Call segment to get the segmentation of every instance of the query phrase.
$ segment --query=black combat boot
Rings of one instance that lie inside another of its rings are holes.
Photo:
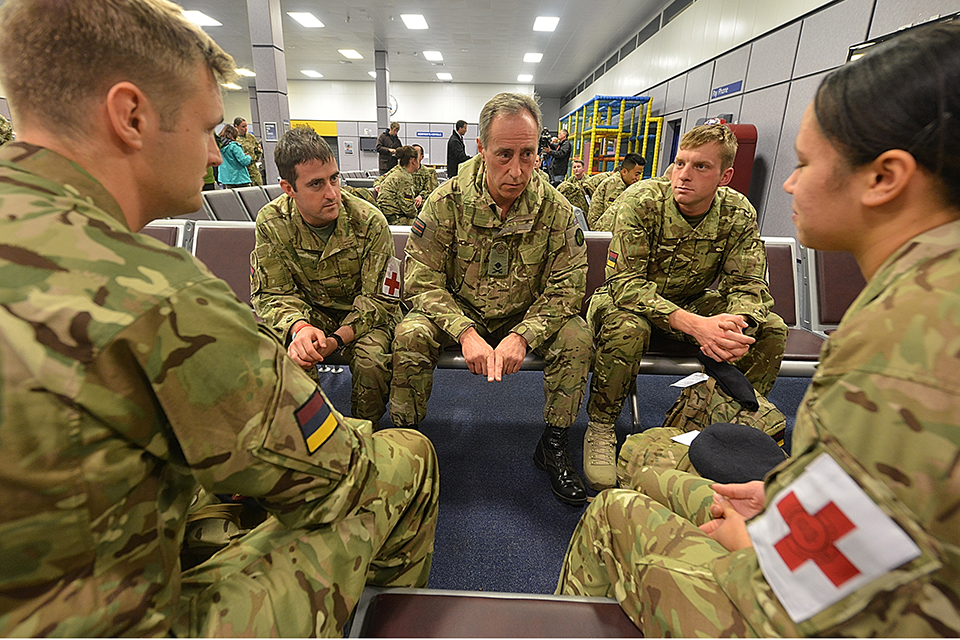
[[[584,505],[586,501],[586,492],[580,477],[574,469],[572,465],[568,450],[568,439],[569,429],[556,427],[548,425],[538,443],[534,456],[534,462],[538,468],[547,472],[549,476],[553,492],[562,502],[576,506]]]

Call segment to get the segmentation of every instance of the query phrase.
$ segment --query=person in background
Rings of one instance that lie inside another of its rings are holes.
[[[956,361],[960,338],[960,104],[960,22],[919,26],[873,47],[864,56],[827,74],[804,114],[795,143],[798,164],[783,186],[793,197],[793,220],[801,243],[823,251],[850,251],[868,282],[822,350],[819,365],[796,416],[791,456],[756,483],[721,485],[677,471],[641,470],[631,478],[631,488],[604,492],[589,506],[572,538],[558,584],[557,593],[615,597],[646,637],[797,637],[957,637],[960,633],[960,464],[960,369]],[[679,161],[673,175],[687,170]]]
[[[402,143],[397,135],[401,126],[396,122],[390,122],[389,130],[380,134],[377,139],[375,148],[379,156],[379,171],[381,176],[386,174],[389,170],[397,165],[398,161],[395,155],[397,150],[402,146]]]
[[[613,227],[613,219],[604,219],[604,215],[615,200],[631,185],[642,179],[645,163],[645,159],[638,154],[630,153],[625,156],[620,165],[619,170],[601,182],[593,193],[587,218],[590,229],[594,231],[611,231]]]
[[[252,162],[251,156],[245,154],[241,146],[237,141],[238,131],[233,125],[226,124],[221,132],[224,142],[221,152],[223,160],[218,170],[218,177],[221,184],[227,188],[234,188],[251,186],[250,175],[247,168]]]
[[[377,204],[389,224],[394,225],[409,225],[417,214],[417,197],[415,193],[415,183],[414,174],[419,168],[419,153],[413,146],[402,146],[397,151],[398,167],[391,171],[381,185],[377,198]]]
[[[454,130],[448,139],[447,146],[447,179],[455,178],[460,164],[470,159],[465,150],[464,136],[467,130],[467,123],[463,120],[458,120],[454,126]]]
[[[561,194],[565,196],[572,206],[579,208],[585,215],[589,210],[589,202],[587,193],[584,185],[585,169],[582,159],[574,158],[572,164],[572,175],[558,185],[557,189]]]
[[[0,145],[10,142],[14,139],[14,131],[11,123],[0,113]]]
[[[248,124],[243,118],[238,116],[234,119],[233,124],[236,128],[238,133],[237,141],[241,146],[245,154],[250,156],[253,159],[247,167],[252,185],[263,186],[263,179],[258,164],[263,156],[263,150],[261,144],[254,135],[248,132]]]
[[[549,171],[551,182],[554,186],[558,185],[565,179],[572,150],[572,146],[568,138],[569,132],[563,127],[558,133],[556,145],[551,145],[550,149],[545,150],[545,153],[551,160],[549,167]]]
[[[175,5],[165,0],[7,0],[0,8],[0,79],[18,128],[18,140],[0,148],[0,367],[0,634],[7,636],[115,637],[128,636],[339,636],[366,585],[427,586],[437,511],[437,461],[429,440],[412,430],[372,434],[370,422],[343,417],[230,288],[188,253],[136,232],[151,220],[199,210],[205,168],[221,161],[213,132],[224,116],[220,82],[233,78],[234,61]],[[273,515],[203,563],[184,572],[179,558],[188,513],[199,486],[209,494],[242,494],[255,500]]]

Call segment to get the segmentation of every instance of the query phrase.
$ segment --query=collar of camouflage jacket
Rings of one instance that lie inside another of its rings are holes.
[[[124,227],[129,228],[122,210],[114,198],[101,184],[79,165],[49,149],[21,142],[14,142],[0,146],[0,164],[34,175],[42,179],[44,183],[35,183],[36,187],[57,194],[65,194],[77,197],[88,202],[122,223]]]
[[[491,228],[517,224],[534,218],[545,197],[546,178],[533,171],[529,182],[523,193],[516,199],[502,221],[497,213],[497,206],[487,186],[485,165],[479,154],[462,164],[458,172],[458,179],[465,211],[472,210],[472,224],[479,227]]]

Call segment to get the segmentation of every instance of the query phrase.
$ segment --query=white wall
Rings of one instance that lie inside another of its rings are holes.
[[[495,94],[506,91],[528,93],[535,91],[533,85],[502,84],[410,83],[391,82],[389,90],[397,102],[398,110],[390,119],[402,122],[455,122],[460,119],[477,123],[482,106]],[[376,106],[375,83],[314,80],[290,80],[287,85],[291,119],[339,121],[376,121]]]
[[[569,113],[596,95],[634,95],[698,65],[822,6],[828,4],[832,0],[697,0],[630,54],[560,109],[561,116]]]

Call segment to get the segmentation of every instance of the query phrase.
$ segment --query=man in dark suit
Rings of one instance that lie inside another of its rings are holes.
[[[464,139],[463,137],[466,132],[467,124],[465,120],[458,120],[455,126],[455,129],[448,140],[447,151],[447,178],[454,178],[457,174],[459,165],[470,158],[465,151]]]

